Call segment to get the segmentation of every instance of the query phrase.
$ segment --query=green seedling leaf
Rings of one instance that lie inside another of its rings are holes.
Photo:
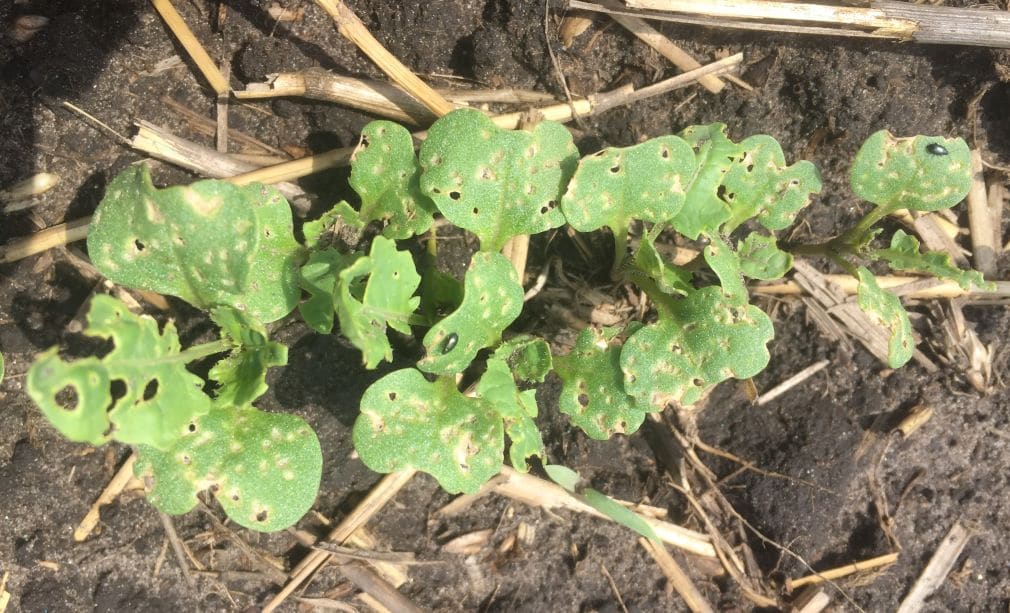
[[[321,250],[331,246],[334,237],[340,237],[347,245],[356,245],[367,224],[360,217],[358,213],[345,201],[341,201],[316,220],[305,222],[302,227],[305,240],[305,246],[311,250]]]
[[[420,167],[414,152],[412,137],[406,128],[388,121],[372,121],[362,130],[361,142],[352,159],[351,186],[361,198],[360,219],[364,222],[380,220],[386,223],[382,236],[393,239],[405,239],[425,232],[432,226],[435,204],[419,190]]]
[[[725,124],[715,124],[688,127],[679,135],[695,150],[695,174],[690,184],[685,204],[672,222],[673,227],[689,238],[696,239],[701,234],[730,233],[744,221],[756,216],[760,223],[770,229],[781,229],[791,224],[797,212],[809,202],[810,194],[819,192],[822,184],[815,166],[805,160],[786,167],[781,149],[776,140],[764,135],[753,136],[738,144],[732,142],[725,136]]]
[[[413,468],[432,474],[445,491],[472,493],[501,470],[504,448],[502,418],[487,400],[465,397],[456,389],[453,377],[442,377],[433,382],[427,381],[421,372],[413,369],[403,369],[391,373],[378,380],[365,391],[361,401],[361,414],[356,421],[353,430],[354,446],[365,465],[380,473]]]
[[[970,151],[963,139],[947,139],[940,137],[918,136],[910,138],[898,138],[886,131],[879,131],[869,137],[857,153],[851,171],[851,185],[856,195],[889,211],[904,208],[921,211],[934,211],[951,207],[961,201],[967,194],[971,186]]]
[[[218,180],[199,181],[191,185],[159,189],[153,186],[148,168],[142,165],[127,169],[112,181],[94,216],[88,235],[88,252],[97,268],[112,281],[132,287],[177,296],[202,309],[222,304],[246,311],[264,323],[277,320],[292,311],[299,297],[297,267],[302,250],[294,239],[289,205],[275,188],[256,184],[241,186]]]
[[[56,347],[42,353],[29,370],[26,384],[28,393],[51,423],[70,440],[99,445],[114,439],[125,443],[167,448],[184,433],[190,421],[210,410],[211,399],[202,392],[204,381],[186,370],[185,363],[200,356],[188,357],[181,353],[175,326],[169,321],[161,332],[155,319],[130,313],[123,304],[110,296],[97,295],[92,299],[84,335],[112,341],[113,349],[102,358],[90,357],[67,363],[60,358]],[[61,401],[73,402],[71,407],[64,407]]]
[[[392,360],[392,349],[387,336],[387,326],[404,334],[410,334],[409,318],[417,308],[420,299],[413,296],[420,282],[411,255],[405,251],[397,251],[393,241],[380,236],[373,241],[369,256],[360,258],[339,272],[336,307],[341,333],[363,352],[366,368],[372,369],[383,359]],[[367,282],[361,281],[367,277]]]
[[[767,236],[751,232],[744,240],[739,243],[737,255],[739,256],[741,272],[747,277],[760,280],[772,280],[782,278],[793,266],[793,255],[778,249],[774,236]]]
[[[561,202],[561,208],[569,224],[579,232],[589,232],[604,226],[609,227],[615,234],[626,233],[630,220],[637,219],[652,222],[665,222],[673,219],[684,205],[686,190],[695,172],[695,156],[690,146],[682,139],[675,136],[663,136],[627,148],[609,148],[582,159]]]
[[[477,396],[491,405],[504,420],[505,430],[512,442],[509,452],[513,467],[522,472],[528,471],[526,460],[530,457],[544,457],[544,447],[539,431],[534,420],[538,412],[535,395],[536,390],[519,391],[516,385],[513,373],[506,362],[499,358],[490,358],[487,364],[487,369],[476,387]]]
[[[888,347],[888,365],[892,368],[899,368],[909,361],[914,353],[915,345],[909,318],[898,297],[881,288],[872,273],[864,267],[860,267],[857,271],[858,284],[857,289],[857,299],[859,307],[876,323],[883,327],[890,335]]]
[[[493,357],[504,360],[508,365],[518,381],[542,383],[548,373],[553,367],[552,356],[548,343],[541,338],[527,335],[520,335],[500,344]]]
[[[700,289],[662,309],[658,323],[645,326],[629,337],[621,351],[620,362],[624,377],[624,389],[643,406],[651,405],[656,410],[661,410],[672,401],[685,406],[695,403],[714,385],[731,377],[742,379],[754,376],[768,364],[769,354],[766,345],[773,337],[774,331],[770,319],[757,307],[725,295],[720,287],[712,286]]]
[[[653,240],[650,235],[644,235],[641,240],[639,247],[635,254],[634,261],[636,267],[655,281],[659,289],[666,294],[675,295],[685,295],[693,290],[691,272],[686,269],[672,264],[666,261],[656,248]]]
[[[464,284],[451,275],[444,273],[431,265],[423,268],[420,289],[420,309],[429,322],[435,322],[458,308],[463,301],[464,291]]]
[[[582,330],[572,351],[568,355],[555,358],[555,370],[563,382],[559,403],[560,410],[571,417],[572,422],[594,439],[604,440],[616,433],[631,434],[639,428],[648,412],[656,410],[648,404],[641,404],[624,392],[624,376],[620,366],[621,345],[611,345],[603,334],[593,329]]]
[[[311,427],[301,418],[293,415],[264,412],[251,407],[235,407],[216,403],[209,413],[192,419],[180,439],[168,449],[160,450],[145,446],[139,448],[135,474],[151,481],[148,499],[159,509],[170,514],[181,514],[189,511],[198,503],[197,492],[209,489],[232,521],[247,528],[267,532],[281,530],[292,525],[310,509],[316,497],[321,477],[322,455],[319,442]]]
[[[270,341],[263,325],[247,315],[230,307],[219,307],[211,311],[211,317],[221,328],[222,336],[232,347],[230,355],[216,363],[209,372],[209,378],[220,384],[215,396],[219,403],[237,406],[246,406],[266,392],[268,387],[265,380],[267,371],[271,366],[282,366],[287,364],[288,348],[283,344]]]
[[[564,466],[558,465],[545,465],[545,471],[552,480],[566,490],[614,522],[625,527],[659,544],[660,540],[652,528],[643,518],[604,494],[591,488],[580,488],[581,477],[576,472]]]
[[[512,236],[538,233],[563,225],[565,218],[558,206],[563,191],[576,166],[578,153],[567,130],[560,124],[546,121],[537,125],[530,131],[500,129],[483,113],[473,109],[458,109],[435,122],[420,149],[420,161],[423,171],[420,182],[422,192],[433,200],[443,215],[454,224],[477,234],[483,251],[498,251]]]
[[[345,254],[331,248],[312,252],[307,262],[300,268],[300,287],[309,294],[308,298],[298,305],[299,314],[313,330],[322,334],[329,334],[333,326],[336,306],[335,302],[338,290],[339,274],[363,255],[359,253]]]
[[[925,273],[936,277],[953,280],[963,289],[967,291],[973,286],[980,288],[992,287],[992,284],[986,282],[980,272],[972,270],[963,270],[954,265],[949,254],[941,252],[932,252],[920,253],[919,249],[920,245],[918,240],[899,229],[893,236],[889,248],[874,250],[870,255],[875,258],[884,259],[893,269]]]
[[[514,268],[507,258],[496,252],[479,252],[474,254],[464,280],[464,298],[458,309],[432,327],[423,340],[427,355],[418,363],[418,368],[427,372],[443,375],[460,373],[467,368],[480,349],[494,345],[500,338],[502,331],[517,318],[522,309],[524,293]]]
[[[719,279],[724,293],[733,304],[747,304],[748,294],[742,276],[740,259],[734,251],[719,237],[712,237],[709,244],[703,250],[703,258]]]

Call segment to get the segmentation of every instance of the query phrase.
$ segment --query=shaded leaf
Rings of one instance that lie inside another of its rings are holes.
[[[28,393],[54,427],[70,440],[99,445],[113,439],[126,443],[166,448],[185,432],[190,420],[210,410],[211,399],[202,392],[204,381],[186,370],[186,357],[180,354],[179,340],[174,324],[167,322],[162,332],[153,318],[131,314],[121,302],[107,295],[96,295],[91,303],[84,335],[112,341],[113,349],[102,358],[92,357],[66,362],[60,358],[56,346],[41,354],[28,372],[26,386]],[[74,407],[63,408],[60,401],[61,396],[73,396]]]
[[[339,236],[346,243],[353,245],[357,243],[364,230],[366,223],[362,221],[358,213],[345,201],[341,201],[318,219],[305,222],[302,227],[306,247],[313,250],[325,249],[331,246],[334,237]]]
[[[127,169],[112,181],[93,218],[88,235],[88,252],[97,268],[112,281],[135,288],[177,296],[202,309],[222,304],[246,311],[263,322],[275,321],[292,311],[298,299],[297,268],[302,251],[294,239],[289,205],[275,188],[256,184],[237,186],[225,181],[209,180],[163,189],[153,187],[148,168],[142,165]]]
[[[209,489],[232,521],[247,528],[260,531],[277,531],[291,526],[310,509],[315,500],[321,477],[322,455],[319,442],[311,427],[301,418],[293,415],[269,413],[252,408],[216,404],[209,413],[194,418],[176,443],[163,451],[143,445],[139,449],[135,473],[154,481],[147,498],[159,509],[169,514],[180,514],[191,510],[198,502],[196,493]]]
[[[570,134],[562,125],[547,121],[538,124],[530,131],[500,129],[482,112],[472,109],[457,109],[436,121],[421,147],[419,157],[423,172],[420,181],[422,192],[433,200],[443,215],[454,224],[477,234],[483,251],[498,251],[512,236],[538,233],[565,224],[565,219],[558,205],[563,190],[574,170],[579,156]]]
[[[963,139],[946,139],[941,137],[919,136],[908,138],[898,138],[886,131],[879,131],[869,137],[856,155],[850,174],[851,185],[856,195],[889,211],[904,208],[921,211],[934,211],[951,207],[961,201],[968,194],[971,184],[969,148]]]
[[[693,289],[691,272],[685,268],[680,267],[667,262],[655,247],[654,241],[650,235],[644,235],[641,240],[634,257],[635,266],[649,277],[654,280],[660,290],[666,294],[677,295],[685,295]]]
[[[309,294],[307,299],[298,304],[299,314],[313,330],[322,334],[329,334],[332,330],[336,305],[336,298],[340,272],[355,262],[362,254],[358,253],[344,254],[332,248],[312,252],[308,260],[300,269],[300,287]]]
[[[892,368],[898,368],[908,362],[914,353],[915,343],[908,315],[897,296],[880,288],[873,274],[864,267],[860,267],[857,272],[858,276],[857,299],[859,307],[877,324],[883,327],[889,333],[888,354],[888,365]]]

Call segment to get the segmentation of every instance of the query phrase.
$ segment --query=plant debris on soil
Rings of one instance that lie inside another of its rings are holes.
[[[740,558],[743,583],[712,559],[671,551],[704,599],[720,610],[756,609],[752,589],[787,607],[804,588],[789,589],[798,578],[897,552],[896,563],[813,585],[842,610],[893,611],[903,602],[952,528],[965,529],[966,544],[925,605],[931,610],[1005,610],[1009,602],[1010,464],[1010,355],[1003,344],[1010,316],[999,301],[909,300],[922,351],[938,368],[913,363],[891,372],[860,345],[826,335],[809,300],[766,296],[756,298],[776,323],[770,366],[752,381],[764,393],[803,369],[825,360],[826,365],[768,403],[752,404],[743,382],[725,382],[693,413],[669,411],[634,435],[592,441],[557,411],[557,381],[540,389],[540,424],[551,462],[569,466],[610,497],[659,508],[668,520],[702,532],[717,530]],[[212,505],[171,520],[180,543],[172,543],[158,512],[132,487],[102,509],[97,528],[81,543],[72,533],[131,451],[120,444],[95,449],[64,440],[24,394],[24,375],[37,353],[57,344],[84,352],[78,332],[91,295],[106,291],[100,279],[87,274],[82,242],[0,266],[0,349],[7,361],[0,415],[0,611],[256,611],[282,588],[289,573],[309,551],[304,544],[341,520],[381,479],[355,459],[350,434],[362,392],[389,368],[365,371],[359,352],[336,336],[319,336],[290,321],[272,333],[290,347],[290,364],[272,372],[260,409],[295,412],[313,425],[324,448],[324,475],[314,510],[292,530],[266,535],[223,524]],[[742,78],[754,91],[731,84],[715,95],[696,85],[581,119],[570,124],[582,154],[676,132],[688,125],[723,121],[734,140],[762,132],[779,140],[789,160],[811,159],[821,171],[825,189],[800,216],[797,236],[829,237],[847,229],[862,213],[848,186],[848,168],[859,145],[874,131],[963,137],[983,152],[989,184],[1006,186],[1010,152],[1010,59],[1000,50],[728,30],[654,22],[656,28],[704,63],[743,51]],[[3,242],[92,214],[112,176],[143,157],[120,142],[138,120],[150,122],[188,139],[213,147],[214,95],[149,3],[143,0],[23,0],[0,4],[0,188],[45,171],[59,182],[22,210],[4,212]],[[490,492],[451,514],[439,512],[454,499],[419,473],[367,525],[368,550],[410,553],[419,564],[396,564],[405,598],[424,610],[581,611],[685,611],[685,602],[632,531],[590,516],[535,508]],[[585,30],[562,43],[564,8],[557,2],[348,0],[348,5],[383,46],[424,80],[438,87],[536,90],[564,102],[565,86],[577,98],[631,84],[638,88],[678,73],[668,61],[603,14],[589,15]],[[386,79],[315,3],[297,0],[191,1],[175,5],[211,57],[228,68],[233,90],[278,73],[320,69],[357,77]],[[576,321],[612,325],[638,306],[635,297],[609,283],[610,238],[601,233],[578,246],[561,233],[534,237],[525,287],[557,256],[572,290],[531,299],[518,326],[570,348]],[[355,145],[369,114],[300,97],[230,103],[229,128],[296,157]],[[336,565],[327,565],[277,610],[362,610],[373,607]],[[347,169],[334,169],[299,180],[318,216],[347,192]],[[184,345],[207,336],[212,325],[174,299],[157,317],[175,319]],[[473,237],[452,233],[440,245],[441,266],[459,274],[476,246]],[[153,163],[158,185],[189,183],[199,177],[166,163]],[[1001,250],[993,280],[1005,278],[1008,262]],[[232,152],[261,153],[243,142],[232,138]],[[916,429],[908,425],[911,414],[930,417]],[[969,226],[962,204],[953,223]],[[1005,1],[975,10],[1008,10]]]

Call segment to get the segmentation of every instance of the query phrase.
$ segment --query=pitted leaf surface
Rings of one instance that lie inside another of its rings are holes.
[[[429,198],[421,193],[419,185],[420,168],[415,154],[411,135],[407,129],[395,123],[387,121],[372,121],[361,132],[361,142],[352,159],[350,185],[361,198],[360,218],[365,223],[376,220],[385,221],[383,235],[392,239],[405,239],[425,232],[431,227],[436,206]]]
[[[727,296],[719,286],[709,286],[693,292],[685,298],[673,301],[669,309],[661,310],[659,322],[643,327],[628,338],[621,351],[620,362],[624,377],[625,390],[640,403],[661,411],[670,401],[687,406],[695,403],[715,384],[732,377],[740,379],[754,376],[768,364],[769,354],[766,345],[772,338],[774,332],[770,319],[757,307]]]
[[[523,291],[514,268],[507,258],[497,252],[477,252],[473,256],[464,280],[464,298],[458,309],[432,327],[423,340],[427,355],[418,363],[418,368],[428,372],[442,375],[462,372],[472,361],[480,349],[493,345],[500,339],[502,331],[517,318],[523,307]]]
[[[604,440],[616,433],[630,434],[636,431],[644,420],[646,413],[657,410],[648,404],[641,404],[624,392],[624,378],[620,364],[621,346],[610,344],[604,335],[593,329],[587,329],[582,331],[572,351],[568,355],[555,358],[555,370],[563,382],[559,403],[560,410],[571,417],[572,422],[594,439]]]
[[[972,182],[970,170],[970,151],[964,140],[925,136],[898,138],[886,131],[879,131],[869,137],[857,153],[850,174],[852,188],[856,195],[889,211],[904,208],[921,211],[934,211],[951,207],[959,202],[967,195]]]
[[[581,160],[561,202],[562,211],[571,226],[581,232],[590,232],[606,225],[615,233],[627,231],[629,220],[636,219],[652,222],[665,222],[675,217],[684,203],[687,189],[695,169],[695,154],[685,141],[675,136],[663,136],[627,148],[609,148]]]
[[[309,425],[298,416],[264,412],[251,407],[236,407],[216,403],[209,413],[192,419],[181,438],[171,447],[162,451],[141,445],[135,474],[149,477],[153,483],[147,497],[158,508],[167,513],[180,514],[190,510],[198,503],[196,493],[209,488],[232,521],[247,528],[264,532],[281,530],[292,525],[310,509],[315,499],[321,478],[322,454],[318,439]]]
[[[744,284],[738,255],[720,237],[712,237],[709,244],[703,250],[703,257],[708,265],[718,277],[723,290],[730,302],[734,304],[746,304],[748,297],[748,293]]]
[[[527,335],[520,335],[502,343],[495,351],[494,357],[505,361],[518,381],[542,383],[549,371],[553,368],[552,355],[548,343],[541,338]]]
[[[864,267],[859,267],[858,272],[857,300],[860,308],[877,324],[883,327],[889,333],[888,354],[888,365],[892,368],[897,368],[910,361],[915,349],[915,343],[908,315],[897,296],[881,288],[872,273]]]
[[[397,250],[393,241],[380,236],[374,239],[369,256],[360,258],[339,272],[336,303],[341,333],[362,351],[366,368],[372,369],[383,359],[392,360],[392,349],[387,336],[387,327],[405,334],[411,333],[408,320],[417,308],[420,299],[413,295],[421,281],[409,252]]]
[[[97,268],[112,281],[131,287],[177,296],[202,309],[222,304],[246,311],[263,322],[276,321],[290,312],[298,301],[297,267],[302,250],[294,239],[289,205],[275,188],[256,184],[241,186],[218,180],[197,181],[191,185],[157,189],[153,185],[146,165],[130,167],[113,180],[95,214],[88,233],[88,252]]]
[[[441,213],[454,224],[477,234],[483,251],[498,251],[512,236],[538,233],[563,225],[566,221],[559,207],[562,192],[575,169],[578,153],[567,130],[561,124],[547,121],[538,124],[530,131],[500,129],[482,112],[472,109],[457,109],[436,121],[420,149],[420,161],[423,171],[420,181],[421,191],[433,200]]]
[[[99,445],[114,439],[126,443],[165,448],[184,432],[191,419],[210,410],[211,400],[202,391],[203,381],[186,370],[175,326],[169,321],[162,332],[153,318],[131,314],[121,302],[107,295],[97,295],[92,299],[84,335],[113,341],[113,349],[102,358],[91,357],[65,363],[55,347],[41,354],[28,373],[26,386],[29,394],[52,424],[70,440]],[[68,388],[73,391],[74,407],[67,409],[58,401],[61,393],[70,395]]]
[[[738,244],[738,255],[740,259],[741,272],[747,277],[760,280],[772,280],[782,278],[793,266],[793,256],[777,248],[775,237],[752,233]]]
[[[378,380],[367,389],[361,400],[361,414],[355,422],[353,433],[354,446],[363,462],[371,469],[381,473],[413,468],[430,473],[447,492],[474,492],[485,482],[501,470],[504,450],[502,418],[488,400],[466,397],[457,390],[453,377],[442,377],[433,382],[427,381],[421,372],[413,369],[403,369],[391,373]]]

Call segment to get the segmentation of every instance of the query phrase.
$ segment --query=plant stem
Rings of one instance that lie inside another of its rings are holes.
[[[627,227],[622,230],[616,230],[613,232],[614,240],[614,258],[611,271],[611,279],[616,281],[623,277],[622,266],[627,256],[628,236]]]
[[[151,363],[181,361],[187,363],[215,354],[229,351],[232,347],[231,343],[222,339],[194,346],[187,349],[174,356],[165,356],[154,361]]]

